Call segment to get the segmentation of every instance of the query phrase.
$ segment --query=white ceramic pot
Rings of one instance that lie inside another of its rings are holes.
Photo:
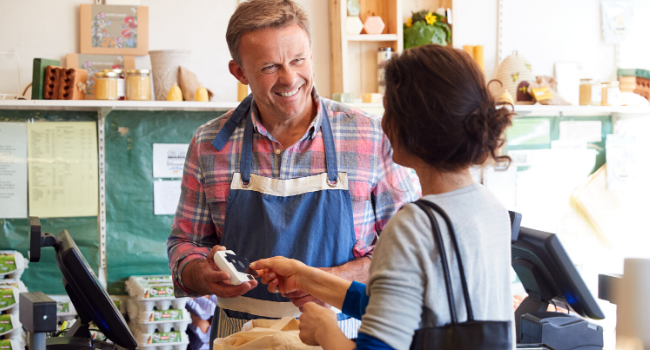
[[[169,90],[176,84],[179,84],[179,66],[189,67],[191,51],[187,50],[158,50],[156,51],[148,51],[151,59],[153,83],[154,86],[155,100],[160,101],[165,101]]]

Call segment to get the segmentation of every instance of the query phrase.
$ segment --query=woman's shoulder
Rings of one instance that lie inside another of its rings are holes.
[[[389,240],[410,241],[419,244],[425,243],[425,241],[429,241],[430,233],[432,228],[429,220],[427,214],[414,203],[407,203],[390,219],[381,234],[381,240]]]
[[[454,221],[464,222],[467,218],[480,214],[493,213],[498,212],[507,214],[507,210],[495,195],[489,190],[481,184],[473,184],[454,191],[442,194],[424,196],[423,199],[428,200],[440,206],[450,217]]]

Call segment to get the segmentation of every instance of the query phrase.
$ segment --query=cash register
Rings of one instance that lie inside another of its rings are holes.
[[[528,296],[520,305],[515,312],[517,348],[568,350],[603,350],[603,332],[602,327],[591,322],[587,318],[600,320],[604,318],[604,314],[584,282],[558,238],[555,234],[540,231],[520,226],[521,222],[521,214],[510,212],[512,227],[511,247],[512,265]],[[547,312],[549,304],[564,308],[573,313]]]
[[[56,236],[49,233],[42,233],[39,218],[30,217],[30,261],[37,263],[40,259],[41,247],[52,246],[56,253],[56,262],[63,275],[62,283],[79,316],[73,326],[60,337],[46,338],[47,333],[56,329],[56,305],[54,301],[42,293],[24,293],[20,295],[20,321],[30,334],[29,350],[74,350],[87,349],[102,350],[135,349],[137,344],[122,315],[98,280],[68,232],[64,230]],[[112,343],[97,340],[92,337],[89,326],[92,321]]]

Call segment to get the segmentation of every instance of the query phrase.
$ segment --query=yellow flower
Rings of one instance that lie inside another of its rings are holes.
[[[433,25],[436,21],[437,23],[437,17],[430,12],[425,16],[425,20],[428,25]]]
[[[406,25],[407,27],[411,27],[412,25],[412,19],[410,16],[407,20]]]

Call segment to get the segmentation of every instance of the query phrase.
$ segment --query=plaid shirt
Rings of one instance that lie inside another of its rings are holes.
[[[381,128],[380,119],[334,101],[319,97],[315,89],[311,94],[319,111],[304,136],[295,145],[283,150],[281,144],[273,138],[259,121],[254,101],[251,110],[251,115],[255,129],[253,144],[252,173],[271,178],[292,179],[326,172],[324,146],[320,129],[323,113],[320,101],[324,102],[331,123],[339,170],[348,174],[356,241],[353,251],[355,257],[371,256],[377,237],[387,222],[403,204],[415,200],[417,196],[406,169],[392,163],[392,149]],[[177,297],[194,295],[181,284],[182,269],[191,260],[205,258],[212,247],[219,244],[226,215],[226,206],[233,173],[240,172],[240,158],[246,117],[239,124],[223,149],[219,153],[211,143],[234,110],[225,114],[199,127],[191,141],[185,163],[182,181],[182,191],[172,228],[171,234],[167,241],[169,264],[176,285],[175,292]],[[252,215],[252,213],[241,213],[238,215]]]

